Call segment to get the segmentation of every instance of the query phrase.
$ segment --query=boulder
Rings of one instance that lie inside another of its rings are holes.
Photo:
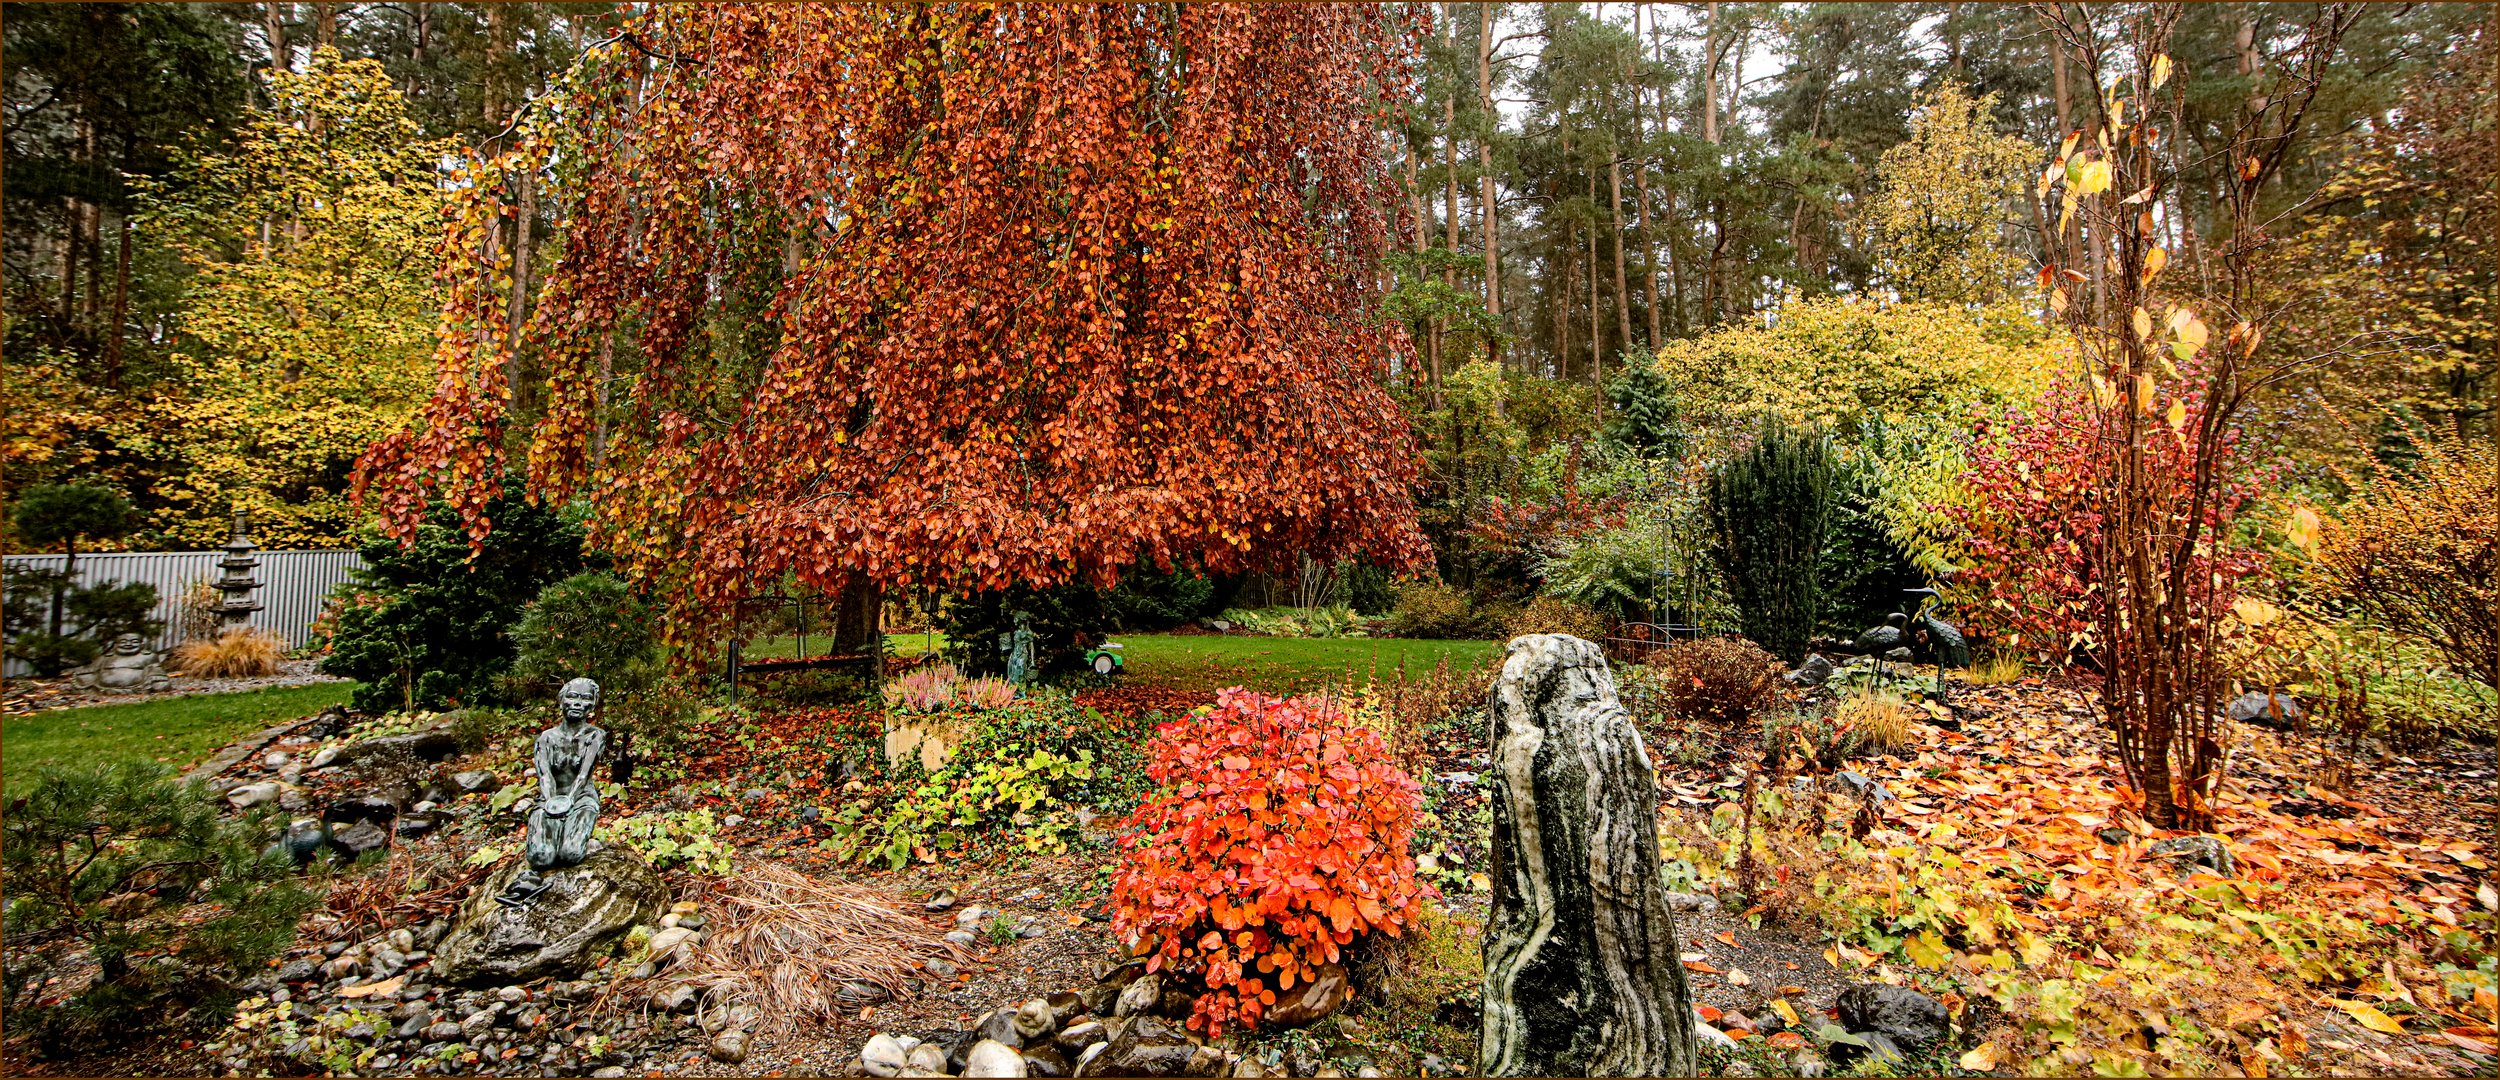
[[[362,765],[390,759],[438,762],[453,756],[459,749],[458,740],[448,728],[437,728],[424,731],[368,739],[342,747],[327,762],[331,765]]]
[[[1949,1013],[1943,1004],[1921,992],[1881,983],[1861,983],[1844,990],[1835,1001],[1840,1023],[1852,1033],[1878,1033],[1913,1051],[1943,1041],[1950,1033]]]
[[[472,794],[494,792],[502,786],[501,780],[488,770],[470,770],[450,774],[449,778],[453,786],[463,793]]]
[[[2305,714],[2299,702],[2289,695],[2280,692],[2252,691],[2243,694],[2226,705],[2226,716],[2231,720],[2243,723],[2255,723],[2278,728],[2292,727],[2302,721]]]
[[[525,982],[544,977],[574,977],[585,971],[593,949],[624,934],[630,927],[655,921],[668,900],[666,887],[648,865],[624,847],[607,847],[577,865],[543,872],[546,888],[521,908],[508,908],[494,902],[526,865],[518,858],[510,859],[477,885],[436,952],[433,969],[442,981],[466,985],[497,985]]]
[[[953,1073],[963,1068],[971,1047],[981,1039],[975,1031],[943,1029],[926,1033],[922,1037],[922,1048],[914,1052],[916,1062],[919,1054],[933,1047],[942,1057],[941,1071]]]
[[[1782,680],[1791,686],[1803,689],[1811,689],[1821,687],[1830,679],[1835,670],[1831,661],[1818,653],[1809,653],[1799,668],[1784,675]]]
[[[1287,1028],[1303,1026],[1332,1014],[1350,998],[1351,991],[1345,968],[1341,964],[1328,963],[1309,973],[1307,978],[1298,979],[1290,989],[1278,993],[1275,1003],[1262,1013],[1261,1022]]]
[[[1015,1049],[992,1039],[981,1039],[967,1053],[965,1066],[960,1075],[967,1077],[996,1077],[1021,1078],[1026,1076],[1025,1058]]]
[[[1597,645],[1569,635],[1534,634],[1513,638],[1494,690],[1488,791],[1492,801],[1491,906],[1484,932],[1483,1016],[1478,1067],[1487,1076],[1682,1076],[1698,1072],[1695,1021],[1660,861],[1656,821],[1657,777],[1638,730],[1618,700],[1611,671]]]
[[[1179,1026],[1154,1017],[1141,1015],[1131,1019],[1116,1036],[1103,1045],[1100,1051],[1086,1051],[1094,1056],[1075,1071],[1077,1076],[1176,1077],[1185,1075],[1199,1048]]]
[[[2227,846],[2219,837],[2208,835],[2195,835],[2160,840],[2146,849],[2150,856],[2172,858],[2175,877],[2183,881],[2194,873],[2203,872],[2226,878],[2236,876],[2236,863]]]

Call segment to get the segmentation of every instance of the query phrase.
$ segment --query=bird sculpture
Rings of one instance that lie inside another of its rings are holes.
[[[1908,615],[1896,612],[1888,616],[1884,625],[1867,629],[1859,635],[1850,646],[1850,652],[1859,655],[1880,656],[1907,644]]]
[[[1963,668],[1970,666],[1970,655],[1966,640],[1958,628],[1936,616],[1931,609],[1939,593],[1933,588],[1904,590],[1905,595],[1917,598],[1910,629],[1913,649],[1920,658],[1946,667]]]

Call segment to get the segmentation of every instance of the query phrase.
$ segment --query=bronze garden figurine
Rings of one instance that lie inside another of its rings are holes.
[[[600,807],[594,767],[606,745],[606,732],[588,722],[600,705],[600,687],[588,678],[574,678],[561,689],[558,701],[561,721],[537,737],[534,757],[539,783],[539,799],[528,820],[524,849],[528,865],[496,900],[509,907],[522,907],[546,887],[539,872],[579,864],[600,846],[592,835]]]

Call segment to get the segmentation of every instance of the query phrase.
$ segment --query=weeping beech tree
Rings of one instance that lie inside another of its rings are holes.
[[[879,585],[974,591],[1112,578],[1138,563],[1224,573],[1362,553],[1404,567],[1425,556],[1408,493],[1417,461],[1384,379],[1398,331],[1373,317],[1397,194],[1376,153],[1381,109],[1402,98],[1421,27],[1394,9],[1251,5],[787,6],[660,5],[587,54],[565,90],[519,124],[510,152],[480,165],[447,241],[437,392],[409,430],[377,444],[359,465],[362,488],[403,536],[431,499],[458,507],[476,537],[508,447],[525,443],[531,490],[542,498],[587,496],[592,539],[668,601],[678,642],[708,641],[740,597],[788,574],[850,600]],[[494,239],[524,172],[563,222],[562,250],[527,306]],[[525,440],[515,398],[538,408]]]

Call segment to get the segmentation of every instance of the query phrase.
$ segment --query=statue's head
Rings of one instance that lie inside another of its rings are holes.
[[[112,650],[115,654],[125,656],[136,656],[144,650],[145,644],[144,639],[136,633],[123,633],[115,638],[112,645]]]
[[[586,677],[577,677],[566,683],[558,695],[559,711],[566,722],[586,722],[597,709],[602,694],[596,682]]]

